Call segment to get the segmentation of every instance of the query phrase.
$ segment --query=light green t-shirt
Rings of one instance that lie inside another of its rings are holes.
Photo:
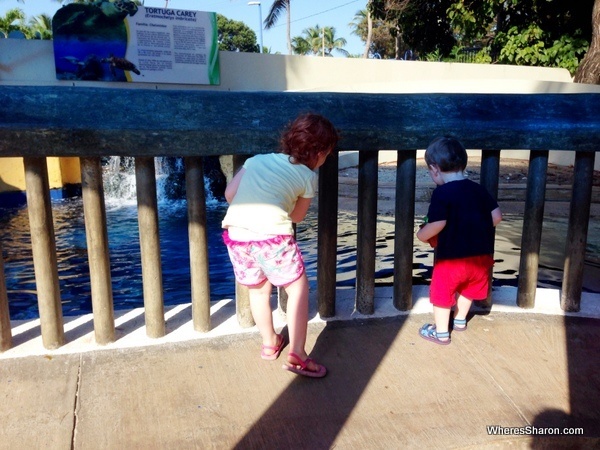
[[[256,155],[246,161],[244,165],[245,172],[242,177],[239,187],[222,223],[223,228],[238,227],[260,234],[275,235],[293,235],[293,229],[290,214],[293,210],[299,197],[308,198],[314,198],[316,189],[317,174],[306,166],[302,164],[292,164],[289,160],[289,155],[278,153]]]

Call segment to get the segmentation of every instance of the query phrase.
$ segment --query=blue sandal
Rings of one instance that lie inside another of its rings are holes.
[[[421,327],[419,331],[419,335],[424,339],[441,345],[446,345],[450,344],[450,336],[449,332],[437,332],[435,324],[426,324]],[[448,340],[442,340],[440,339],[447,339]]]
[[[467,320],[465,319],[458,319],[454,318],[453,321],[453,330],[456,331],[465,331],[467,328]]]

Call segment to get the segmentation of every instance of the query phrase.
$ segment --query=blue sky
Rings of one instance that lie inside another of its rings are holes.
[[[346,50],[353,54],[362,54],[364,47],[359,38],[352,34],[349,25],[357,11],[365,8],[366,0],[291,0],[292,19],[291,30],[292,37],[302,34],[303,29],[316,26],[333,26],[336,30],[336,36],[345,38],[347,42]],[[169,8],[217,12],[233,20],[241,21],[254,30],[259,40],[259,6],[248,6],[248,0],[168,0]],[[25,0],[23,4],[15,0],[0,0],[0,14],[4,15],[8,9],[20,8],[27,14],[28,18],[43,13],[53,15],[61,5],[53,0]],[[280,52],[287,55],[286,40],[286,21],[283,15],[276,27],[269,30],[263,30],[263,44],[271,49],[273,53]],[[165,7],[165,0],[145,0],[145,7]],[[262,19],[264,20],[272,4],[272,0],[261,1]]]

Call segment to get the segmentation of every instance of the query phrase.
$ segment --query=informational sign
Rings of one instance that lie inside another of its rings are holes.
[[[53,33],[56,74],[58,79],[69,80],[122,81],[156,83],[200,84],[216,85],[220,83],[216,13],[139,6],[128,0],[97,0],[92,3],[71,3],[59,9],[53,19]]]

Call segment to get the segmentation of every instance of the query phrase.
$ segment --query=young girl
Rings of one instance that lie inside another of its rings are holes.
[[[427,217],[428,221],[417,233],[417,238],[423,242],[429,242],[435,249],[435,260],[430,290],[430,300],[433,305],[435,324],[426,324],[418,331],[421,337],[436,344],[446,345],[450,343],[449,323],[451,308],[456,307],[453,323],[453,331],[465,331],[467,326],[466,318],[473,301],[487,298],[489,282],[489,269],[493,266],[494,238],[494,228],[503,218],[497,202],[484,187],[464,177],[464,173],[467,163],[467,153],[463,145],[456,139],[449,137],[442,137],[434,140],[426,149],[425,158],[431,178],[437,186],[432,195]]]
[[[283,287],[288,295],[287,312],[290,346],[284,369],[310,377],[322,377],[326,375],[326,368],[309,358],[305,350],[308,316],[308,282],[301,253],[295,240],[292,224],[304,219],[316,190],[317,176],[314,170],[322,166],[326,158],[334,149],[339,138],[336,130],[330,121],[322,116],[314,114],[304,114],[295,119],[284,132],[280,141],[281,153],[261,154],[249,158],[227,186],[225,196],[230,205],[222,224],[224,230],[223,237],[229,253],[236,279],[240,284],[248,286],[251,311],[262,338],[261,357],[266,360],[276,360],[285,345],[285,338],[274,330],[270,300],[272,285]]]

